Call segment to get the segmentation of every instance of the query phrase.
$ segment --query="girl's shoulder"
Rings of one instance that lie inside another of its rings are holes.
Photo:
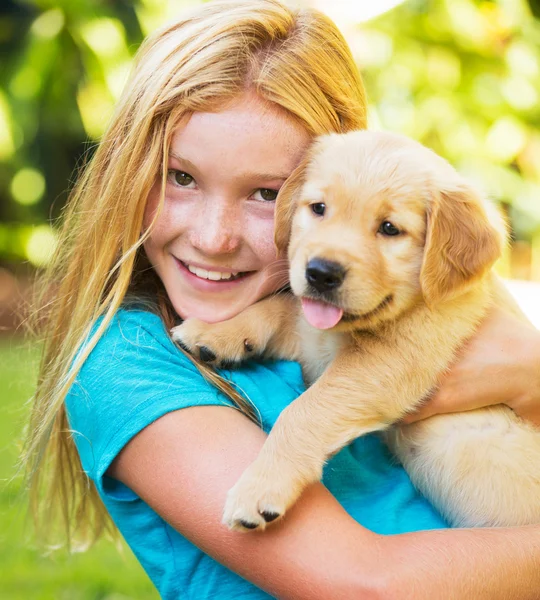
[[[95,361],[99,354],[104,352],[109,354],[125,346],[138,347],[142,350],[158,344],[175,357],[183,356],[178,350],[169,336],[162,318],[151,311],[140,308],[121,308],[113,316],[111,320],[105,327],[98,342],[90,355]],[[104,318],[100,317],[93,326],[88,337],[89,341],[103,326]]]
[[[98,341],[83,362],[65,399],[68,418],[84,469],[98,485],[110,463],[126,443],[145,427],[168,412],[198,405],[233,405],[204,379],[196,367],[172,342],[160,317],[148,311],[120,309],[105,327],[103,319],[96,321],[88,340],[104,326]]]
[[[93,346],[85,358],[77,374],[76,383],[95,394],[94,387],[98,380],[106,384],[109,389],[128,392],[135,381],[141,383],[147,379],[153,382],[154,396],[159,390],[159,381],[167,382],[170,387],[169,379],[185,383],[189,380],[192,385],[196,382],[205,388],[209,387],[193,362],[172,341],[161,317],[151,311],[135,308],[120,308],[107,324],[102,316],[94,324],[79,351],[78,357],[87,350],[89,343]],[[98,336],[97,342],[93,344],[94,335]]]

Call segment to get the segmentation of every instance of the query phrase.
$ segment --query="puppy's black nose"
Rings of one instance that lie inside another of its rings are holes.
[[[305,273],[307,281],[311,287],[320,292],[328,292],[340,286],[344,280],[346,272],[342,265],[338,263],[317,258],[313,258],[308,262]]]

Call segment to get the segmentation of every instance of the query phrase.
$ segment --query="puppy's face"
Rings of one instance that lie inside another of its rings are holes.
[[[391,134],[362,131],[319,138],[303,164],[278,197],[276,243],[283,243],[284,236],[289,237],[290,281],[294,293],[302,299],[305,317],[313,326],[323,329],[349,330],[373,328],[383,321],[392,320],[420,301],[437,302],[464,283],[459,278],[468,281],[483,274],[499,253],[500,236],[490,225],[480,201],[443,159],[414,141]],[[454,254],[472,263],[463,267],[452,263]],[[479,250],[477,242],[488,249],[477,266]],[[480,234],[483,227],[488,235]]]

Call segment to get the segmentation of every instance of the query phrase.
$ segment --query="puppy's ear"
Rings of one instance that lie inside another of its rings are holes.
[[[505,240],[505,224],[493,208],[493,214],[487,214],[486,207],[477,193],[465,184],[454,190],[437,192],[428,210],[426,238],[423,263],[420,278],[423,296],[429,307],[442,300],[447,299],[466,289],[468,285],[481,278],[500,256]]]
[[[306,171],[312,157],[312,153],[309,149],[305,156],[301,162],[288,178],[280,189],[276,200],[274,230],[274,242],[279,254],[284,254],[286,252],[290,237],[292,221],[296,206],[296,198],[306,180]]]

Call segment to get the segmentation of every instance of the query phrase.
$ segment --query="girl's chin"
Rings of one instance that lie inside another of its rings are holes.
[[[178,294],[179,302],[173,302],[173,305],[178,315],[183,319],[188,319],[195,318],[203,321],[207,323],[216,323],[230,319],[234,317],[265,296],[273,290],[265,293],[259,286],[255,286],[251,289],[248,287],[243,289],[241,294],[235,295],[230,293],[225,293],[220,297],[201,294],[190,295],[185,293],[183,294]]]
[[[196,306],[184,306],[176,308],[177,312],[182,319],[198,319],[207,323],[218,323],[232,318],[244,310],[249,305],[235,307],[227,306],[204,305],[200,304]]]

